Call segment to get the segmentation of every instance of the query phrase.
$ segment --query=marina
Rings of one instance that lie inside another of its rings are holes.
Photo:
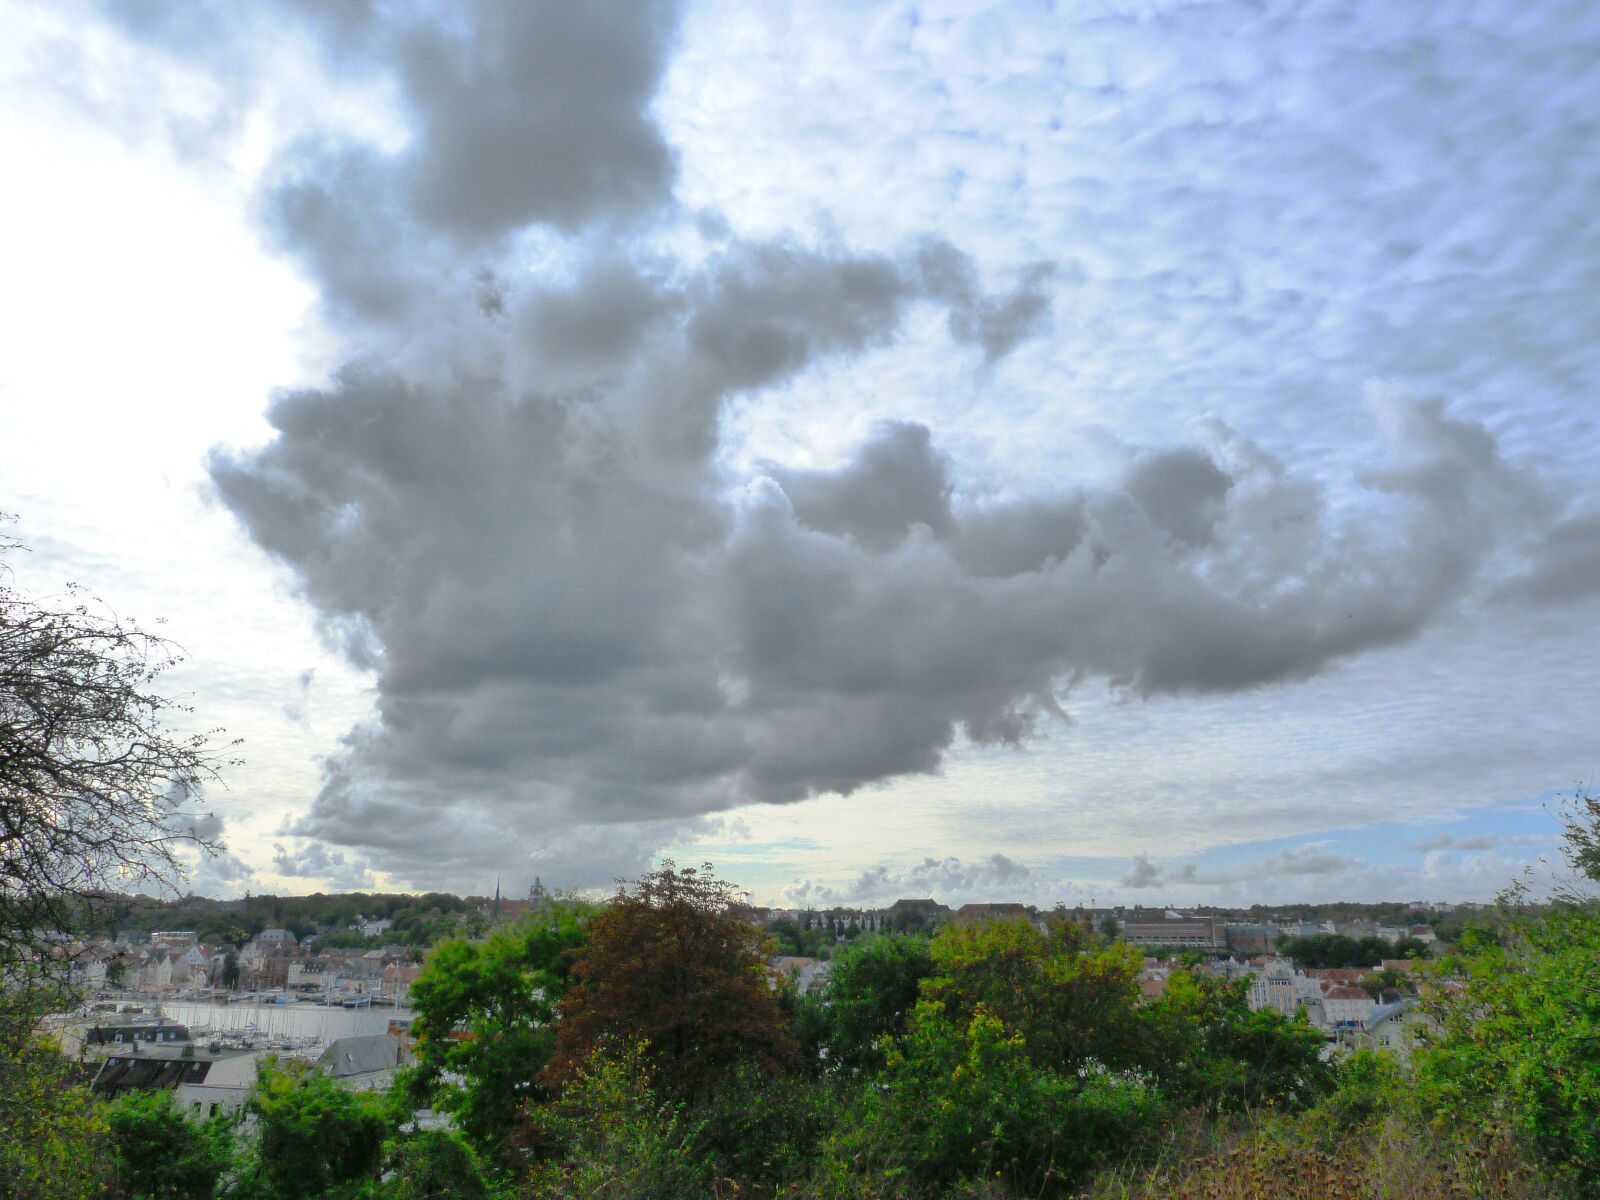
[[[168,1001],[160,1004],[160,1015],[188,1026],[197,1041],[220,1041],[228,1045],[251,1039],[268,1048],[303,1049],[324,1047],[337,1038],[386,1033],[392,1020],[408,1021],[413,1013],[403,1008],[365,1006],[348,1008],[307,1003],[276,1003],[273,999],[258,999],[225,1003],[210,1001]]]

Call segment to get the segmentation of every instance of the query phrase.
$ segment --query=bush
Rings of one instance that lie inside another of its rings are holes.
[[[189,1121],[178,1108],[171,1091],[130,1092],[107,1106],[106,1115],[114,1153],[117,1186],[131,1200],[211,1200],[233,1163],[233,1119],[215,1116],[202,1121]]]
[[[914,1191],[930,1192],[966,1180],[985,1179],[1027,1196],[1063,1195],[1097,1166],[1135,1152],[1162,1116],[1162,1103],[1153,1089],[1135,1077],[1092,1071],[1071,1074],[1040,1067],[1031,1060],[1021,1036],[1009,1034],[999,1020],[980,1009],[964,1027],[947,1018],[936,1003],[924,1001],[915,1008],[908,1033],[891,1047],[880,1085],[864,1092],[858,1111],[830,1147],[829,1176],[838,1184],[855,1175],[871,1175],[890,1188],[909,1184]]]
[[[930,949],[937,972],[921,985],[922,997],[939,1001],[950,1020],[965,1023],[981,1008],[1023,1037],[1028,1052],[1039,1065],[1064,1071],[1095,1064],[1120,1068],[1138,1064],[1144,1021],[1138,1007],[1139,956],[1122,942],[1103,947],[1092,933],[1071,922],[1059,922],[1043,934],[1024,918],[947,925],[933,940]]]
[[[1466,951],[1443,965],[1458,979],[1455,986],[1435,992],[1424,1004],[1438,1028],[1415,1054],[1417,1091],[1440,1131],[1475,1140],[1483,1130],[1504,1123],[1578,1197],[1600,1197],[1600,993],[1595,986],[1595,964],[1600,961],[1600,914],[1590,907],[1561,905],[1537,914],[1512,914],[1497,942],[1479,938],[1465,942]]]
[[[904,1033],[905,1018],[918,999],[919,984],[933,973],[933,961],[928,939],[913,935],[893,934],[866,937],[836,952],[830,973],[818,988],[798,1001],[800,1028],[809,1048],[824,1053],[828,1070],[846,1075],[879,1070],[883,1065],[882,1040]]]
[[[1173,1097],[1181,1103],[1217,1110],[1270,1106],[1300,1108],[1314,1102],[1331,1087],[1331,1067],[1321,1059],[1324,1037],[1301,1019],[1290,1020],[1270,1010],[1250,1011],[1245,996],[1245,981],[1231,981],[1179,972],[1173,974],[1161,1001],[1140,1011],[1158,1050],[1147,1062],[1160,1074]]]
[[[0,1194],[39,1200],[74,1200],[104,1192],[111,1178],[111,1161],[103,1113],[86,1088],[76,1084],[72,1068],[55,1047],[36,1036],[32,1030],[38,1014],[17,995],[0,986]]]
[[[524,1142],[554,1149],[554,1155],[535,1169],[529,1194],[548,1200],[700,1200],[707,1194],[708,1169],[695,1152],[677,1104],[659,1102],[652,1089],[645,1045],[605,1046],[577,1070],[557,1102],[528,1111]]]
[[[476,1155],[458,1135],[440,1130],[426,1130],[410,1134],[389,1147],[386,1160],[385,1200],[486,1200],[489,1191]]]
[[[377,1094],[347,1091],[321,1073],[294,1074],[269,1065],[263,1068],[248,1109],[257,1120],[253,1153],[245,1171],[244,1194],[259,1200],[340,1200],[367,1195],[379,1172],[381,1153],[389,1123],[385,1098]]]
[[[776,1077],[749,1064],[739,1069],[710,1099],[693,1111],[693,1152],[708,1162],[716,1178],[734,1181],[743,1189],[780,1187],[803,1179],[816,1168],[824,1142],[833,1134],[840,1118],[840,1103],[829,1082],[815,1079]]]
[[[1396,1060],[1387,1054],[1359,1048],[1336,1065],[1331,1075],[1331,1086],[1327,1095],[1305,1114],[1303,1123],[1308,1131],[1322,1136],[1324,1141],[1347,1137],[1373,1127],[1378,1121],[1397,1111],[1409,1096],[1409,1085]]]

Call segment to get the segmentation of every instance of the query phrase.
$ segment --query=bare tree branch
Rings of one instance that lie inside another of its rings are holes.
[[[0,971],[47,956],[53,934],[73,928],[89,908],[119,892],[153,884],[174,884],[183,877],[182,848],[219,849],[202,831],[194,807],[203,785],[215,780],[237,742],[221,741],[221,730],[181,735],[170,727],[191,715],[192,707],[157,690],[160,677],[183,660],[177,646],[120,617],[73,585],[60,607],[37,602],[11,586],[12,573],[0,562]],[[0,534],[0,558],[23,547]]]

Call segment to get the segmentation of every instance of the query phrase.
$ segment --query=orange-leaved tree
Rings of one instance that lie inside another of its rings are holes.
[[[700,1100],[734,1065],[748,1060],[770,1069],[787,1069],[795,1059],[793,1038],[763,957],[763,935],[745,915],[737,888],[715,876],[711,865],[680,869],[668,860],[632,885],[620,884],[615,897],[588,925],[589,942],[574,968],[575,984],[561,1001],[555,1052],[548,1072],[552,1083],[564,1083],[598,1052],[642,1043],[652,1065],[655,1091],[681,1100]]]

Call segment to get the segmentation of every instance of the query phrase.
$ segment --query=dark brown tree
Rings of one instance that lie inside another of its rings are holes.
[[[738,1063],[750,1060],[770,1069],[786,1069],[794,1063],[795,1047],[762,954],[763,937],[743,913],[741,893],[731,884],[716,878],[711,866],[679,869],[670,860],[632,885],[621,884],[612,902],[589,922],[589,943],[575,968],[576,983],[563,1000],[550,1078],[558,1086],[607,1043],[622,1046],[644,1041],[657,1091],[685,1100],[701,1099]]]
[[[10,571],[0,561],[0,968],[23,961],[41,962],[50,934],[70,928],[107,893],[182,878],[182,846],[213,849],[192,806],[200,785],[214,777],[223,760],[213,741],[216,732],[179,734],[170,725],[188,720],[188,706],[155,690],[159,676],[182,660],[173,645],[114,614],[73,588],[59,605],[37,602],[12,587]],[[0,535],[0,557],[21,549],[15,541]]]

